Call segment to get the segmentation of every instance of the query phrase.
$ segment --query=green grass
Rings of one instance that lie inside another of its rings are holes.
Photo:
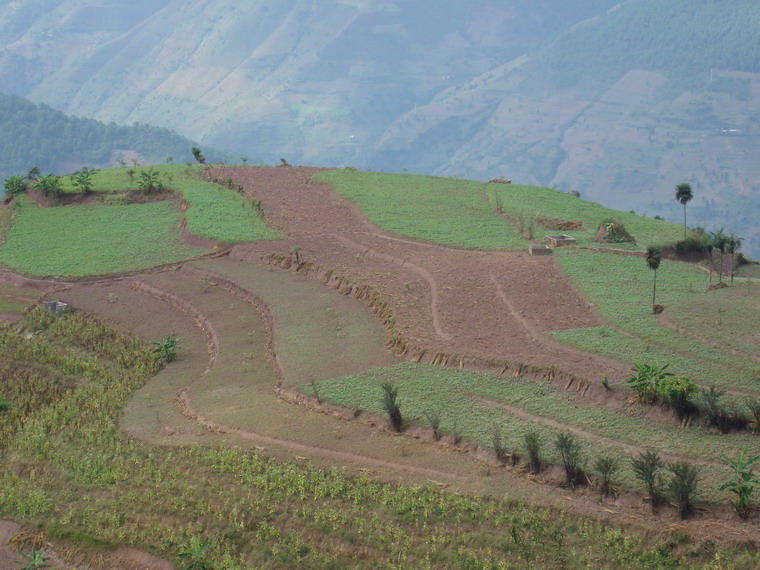
[[[478,397],[503,404],[580,429],[614,441],[601,442],[589,437],[582,437],[586,454],[590,458],[602,451],[627,459],[628,455],[616,442],[654,449],[662,453],[679,455],[691,459],[719,462],[719,457],[756,444],[757,436],[746,433],[719,436],[700,427],[678,428],[641,419],[623,410],[590,405],[550,383],[516,379],[483,372],[458,371],[450,368],[404,363],[362,374],[329,380],[318,384],[320,397],[341,404],[383,414],[380,383],[390,380],[398,385],[403,418],[419,425],[427,425],[424,412],[441,411],[441,430],[451,434],[456,426],[464,436],[487,448],[491,447],[492,425],[499,425],[508,449],[524,454],[522,437],[529,431],[538,431],[544,438],[546,455],[555,463],[559,461],[550,445],[560,428],[548,426],[541,422],[523,418],[478,400]],[[703,466],[704,497],[719,502],[727,496],[716,489],[729,474],[725,468],[717,466]],[[632,473],[626,473],[621,480],[630,487],[637,487]]]
[[[136,189],[140,171],[149,168],[159,170],[165,186],[180,192],[190,206],[184,214],[189,229],[192,233],[223,243],[233,243],[281,238],[280,234],[268,228],[248,200],[233,190],[200,180],[198,166],[163,165],[135,168],[134,180],[129,177],[129,168],[111,169],[97,172],[93,177],[94,191],[103,198],[90,205],[40,208],[23,196],[18,199],[13,223],[0,252],[0,261],[13,268],[29,274],[78,276],[119,272],[146,268],[195,256],[207,251],[182,244],[180,228],[183,216],[170,201],[141,204],[126,204],[126,193]],[[4,227],[8,226],[6,208],[0,210],[0,239]],[[74,190],[67,176],[65,182],[67,193]]]
[[[56,208],[41,208],[20,196],[13,226],[0,250],[0,261],[13,268],[29,274],[44,275],[65,275],[76,276],[111,273],[150,267],[202,254],[204,250],[189,247],[181,243],[179,228],[182,216],[169,202],[161,202],[122,206],[71,206]]]
[[[587,299],[592,302],[611,325],[635,336],[634,339],[608,326],[551,333],[556,338],[583,348],[600,352],[631,363],[655,362],[672,364],[672,371],[686,375],[703,385],[714,384],[724,388],[746,390],[760,394],[760,386],[757,380],[758,367],[723,350],[711,347],[661,325],[651,313],[653,274],[643,258],[575,250],[560,250],[557,255],[563,268]],[[694,302],[703,303],[715,298],[713,294],[703,292],[708,284],[709,275],[695,267],[684,263],[663,261],[657,273],[657,302],[666,305],[666,311]]]
[[[8,284],[0,283],[0,312],[13,313],[21,313],[26,306],[26,303],[15,298],[19,296],[33,299],[39,296],[39,291],[17,287]]]
[[[681,328],[704,339],[717,346],[726,347],[737,351],[742,355],[756,360],[760,359],[760,302],[760,284],[753,282],[738,282],[732,287],[715,290],[707,294],[697,295],[675,302],[668,314],[669,320]]]
[[[562,233],[575,237],[579,246],[592,247],[610,247],[618,249],[645,249],[650,245],[658,245],[676,242],[683,237],[683,227],[673,223],[654,219],[631,213],[612,210],[596,203],[577,198],[569,194],[549,188],[517,185],[492,184],[488,186],[489,199],[495,207],[497,194],[505,212],[522,212],[528,217],[552,218],[568,221],[582,221],[584,231],[561,231],[537,228],[536,233],[540,238],[547,234]],[[593,239],[602,222],[621,220],[628,231],[636,240],[636,244],[599,243]]]
[[[131,168],[127,167],[98,171],[93,178],[95,192],[107,194],[117,194],[138,188],[140,171],[151,169],[158,171],[165,186],[179,191],[191,206],[186,213],[188,228],[194,234],[225,243],[235,243],[282,238],[280,234],[266,226],[260,215],[255,211],[248,200],[233,190],[200,179],[201,166],[197,165],[190,166],[175,164]],[[70,181],[66,176],[64,190],[75,191]],[[129,170],[134,170],[134,176],[130,179]]]
[[[576,237],[579,245],[597,247],[602,245],[622,249],[642,249],[651,244],[670,243],[682,238],[682,228],[678,225],[633,214],[616,211],[549,188],[494,183],[487,185],[477,181],[414,175],[377,173],[352,170],[331,170],[316,175],[314,179],[333,185],[338,193],[356,203],[371,222],[385,230],[414,238],[457,247],[477,249],[524,249],[528,243],[509,222],[496,213],[497,194],[505,212],[513,218],[522,213],[527,218],[540,217],[582,221],[585,230],[562,232]],[[602,220],[622,220],[637,240],[637,245],[619,244],[601,244],[592,240]],[[535,242],[545,235],[558,232],[535,226]]]
[[[320,173],[314,179],[333,185],[339,194],[356,202],[366,216],[372,223],[385,230],[413,238],[457,247],[479,249],[522,249],[527,245],[509,222],[498,215],[485,198],[482,183],[460,179],[400,174],[386,174],[349,170],[333,170]]]

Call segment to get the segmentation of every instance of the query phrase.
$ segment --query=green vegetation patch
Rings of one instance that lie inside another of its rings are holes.
[[[402,415],[405,421],[427,426],[426,414],[437,411],[440,415],[440,430],[449,434],[456,432],[486,447],[492,446],[493,425],[501,427],[502,439],[508,450],[524,454],[523,436],[531,430],[543,435],[545,457],[556,463],[560,462],[551,443],[564,428],[547,424],[537,418],[546,418],[561,425],[583,430],[587,435],[581,437],[587,458],[602,451],[626,459],[629,455],[623,445],[651,448],[662,453],[679,455],[687,459],[718,462],[721,456],[755,444],[756,436],[747,433],[719,436],[699,427],[678,429],[639,418],[623,410],[590,406],[550,383],[511,378],[491,373],[463,371],[442,367],[403,363],[389,367],[318,383],[319,397],[333,402],[383,414],[381,383],[391,381],[397,386]],[[728,473],[722,465],[703,467],[705,498],[720,500],[726,496],[716,489]],[[506,405],[534,416],[523,417],[487,402]],[[637,486],[631,473],[624,473],[621,481],[631,487]],[[310,387],[302,387],[303,392],[310,392]]]
[[[589,247],[610,247],[620,249],[645,249],[648,245],[672,243],[683,237],[683,227],[676,224],[639,215],[610,209],[596,203],[577,198],[570,194],[544,187],[499,184],[493,183],[488,186],[489,199],[494,206],[498,203],[509,215],[521,214],[527,219],[540,218],[582,222],[583,230],[560,230],[547,228],[536,222],[535,236],[541,238],[548,234],[567,234],[577,239],[577,245]],[[594,240],[597,231],[603,222],[611,222],[620,220],[627,230],[636,240],[636,244],[618,243],[601,243]]]
[[[356,202],[368,219],[382,229],[418,239],[459,247],[478,249],[521,249],[527,246],[527,240],[538,241],[548,234],[564,233],[575,237],[582,246],[604,246],[625,249],[641,249],[653,243],[673,243],[683,235],[679,225],[634,214],[616,211],[550,188],[495,183],[485,184],[476,181],[415,175],[374,173],[345,169],[320,172],[314,179],[333,185],[339,194]],[[602,222],[620,220],[637,241],[637,245],[617,243],[605,244],[593,240]],[[583,229],[559,231],[542,226],[536,218],[581,222]],[[513,223],[498,214],[499,207]],[[530,238],[527,227],[532,227],[534,236]],[[520,235],[521,224],[526,231]]]
[[[667,316],[670,321],[689,334],[696,335],[714,345],[738,351],[741,355],[760,362],[760,330],[757,325],[760,321],[760,283],[746,281],[728,288],[718,289],[705,294],[693,296],[675,303],[668,312]]]
[[[760,391],[756,381],[757,366],[724,350],[710,346],[662,325],[652,313],[652,293],[654,273],[647,265],[643,257],[618,255],[576,250],[562,250],[557,252],[562,267],[584,295],[597,307],[601,314],[612,326],[551,333],[554,337],[583,348],[597,351],[632,363],[656,361],[662,364],[671,363],[673,372],[685,375],[704,385],[715,384],[724,388]],[[665,305],[669,315],[672,307],[684,306],[692,302],[703,303],[715,298],[713,294],[704,292],[709,280],[708,273],[686,263],[663,261],[657,273],[657,302]],[[730,329],[732,324],[727,319],[725,326]],[[736,326],[746,328],[746,323]]]
[[[111,273],[150,267],[199,255],[206,251],[182,245],[179,231],[181,215],[168,201],[122,206],[71,206],[55,208],[40,208],[24,197],[20,197],[13,226],[0,250],[0,261],[22,272],[39,275],[67,275],[76,276]]]
[[[171,164],[141,167],[126,167],[99,171],[93,177],[94,191],[101,194],[117,194],[139,189],[140,173],[151,170],[157,171],[164,187],[170,188],[180,193],[188,203],[189,207],[185,214],[188,222],[188,229],[194,234],[225,243],[278,239],[281,235],[267,226],[260,215],[246,198],[233,190],[214,183],[202,181],[200,177],[201,165],[190,165]],[[64,177],[64,191],[71,192],[75,190],[69,177]]]
[[[339,194],[356,202],[366,216],[372,223],[385,230],[417,239],[458,247],[478,249],[494,249],[498,248],[519,249],[525,247],[525,243],[510,223],[499,215],[486,199],[483,183],[459,179],[402,174],[388,174],[349,170],[324,171],[315,176],[315,180],[333,185]]]

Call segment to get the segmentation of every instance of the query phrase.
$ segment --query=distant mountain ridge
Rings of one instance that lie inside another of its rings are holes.
[[[69,116],[44,104],[35,104],[21,97],[0,94],[0,179],[17,174],[24,174],[35,165],[44,173],[67,174],[84,166],[97,167],[118,166],[120,162],[130,164],[162,163],[170,158],[176,162],[194,161],[191,149],[196,143],[164,128],[138,124],[130,126],[120,126],[113,123],[106,124],[95,120]],[[218,159],[219,153],[213,150],[204,148],[204,153],[211,159]]]
[[[475,0],[447,4],[436,0],[285,0],[242,3],[229,0],[110,0],[0,0],[0,82],[13,92],[73,114],[122,123],[142,122],[171,128],[206,145],[248,155],[253,163],[270,164],[285,156],[290,162],[488,179],[498,177],[580,191],[583,196],[619,208],[676,218],[682,212],[672,193],[676,184],[687,180],[695,189],[689,224],[731,228],[745,237],[746,249],[760,256],[760,230],[751,220],[760,215],[760,67],[760,4],[754,0],[627,0],[536,0]]]

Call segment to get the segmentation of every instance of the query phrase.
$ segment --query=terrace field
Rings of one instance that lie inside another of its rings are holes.
[[[70,303],[74,313],[55,318],[38,308],[0,332],[0,401],[4,402],[0,517],[26,525],[16,532],[16,551],[49,540],[49,552],[73,566],[109,559],[112,565],[178,563],[177,554],[194,551],[214,567],[370,566],[435,567],[564,566],[570,551],[579,565],[597,567],[757,566],[758,508],[742,521],[728,503],[733,495],[719,488],[732,474],[722,460],[758,446],[751,404],[760,400],[754,321],[758,310],[755,282],[737,278],[735,286],[704,293],[711,276],[699,266],[664,260],[658,271],[657,301],[666,307],[661,315],[652,315],[652,273],[638,249],[681,238],[682,226],[611,211],[554,190],[448,179],[293,167],[193,167],[174,165],[159,167],[173,198],[141,204],[123,203],[137,188],[126,168],[97,173],[95,197],[87,204],[44,207],[23,196],[17,200],[6,242],[0,249],[0,314],[20,319],[21,306],[41,296]],[[667,406],[639,404],[627,385],[634,363],[668,364],[673,372],[727,391],[725,402],[747,419],[742,427],[721,435],[699,408],[682,423]],[[686,462],[699,470],[696,510],[684,521],[669,503],[653,512],[630,460],[647,450],[658,452],[665,463]],[[48,226],[79,228],[97,246],[56,265],[21,248],[38,239],[21,230],[45,213]],[[539,258],[530,255],[515,218],[539,210],[542,217],[583,222],[576,245]],[[580,444],[586,479],[567,486],[555,440],[564,433]],[[621,219],[636,238],[635,246],[594,242],[595,227],[605,219]],[[616,458],[620,467],[610,496],[602,497],[594,464],[599,457]],[[404,432],[392,431],[382,400],[384,382],[398,389]],[[524,437],[532,432],[541,438],[544,470],[530,474]],[[164,365],[146,350],[169,336],[180,339],[177,359]],[[34,280],[21,275],[5,255],[31,265],[24,273],[78,275],[82,280]],[[103,251],[116,258],[114,267],[101,271]],[[0,563],[18,556],[0,544]],[[430,418],[439,416],[441,439],[434,437]],[[494,433],[509,456],[496,457]],[[144,258],[147,244],[156,244],[156,258]],[[159,270],[122,272],[161,265],[178,262]],[[122,226],[138,236],[114,237]],[[189,259],[213,250],[214,259]],[[155,217],[137,222],[143,209]],[[90,281],[87,275],[116,273]]]

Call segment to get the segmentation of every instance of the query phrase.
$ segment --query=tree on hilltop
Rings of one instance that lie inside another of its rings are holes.
[[[194,157],[199,164],[205,164],[206,160],[204,155],[202,153],[200,148],[196,147],[192,147],[191,151]]]
[[[675,195],[677,200],[683,205],[684,211],[684,239],[686,239],[687,232],[686,215],[686,204],[693,199],[693,193],[691,188],[688,183],[681,183],[676,186],[675,191]]]

